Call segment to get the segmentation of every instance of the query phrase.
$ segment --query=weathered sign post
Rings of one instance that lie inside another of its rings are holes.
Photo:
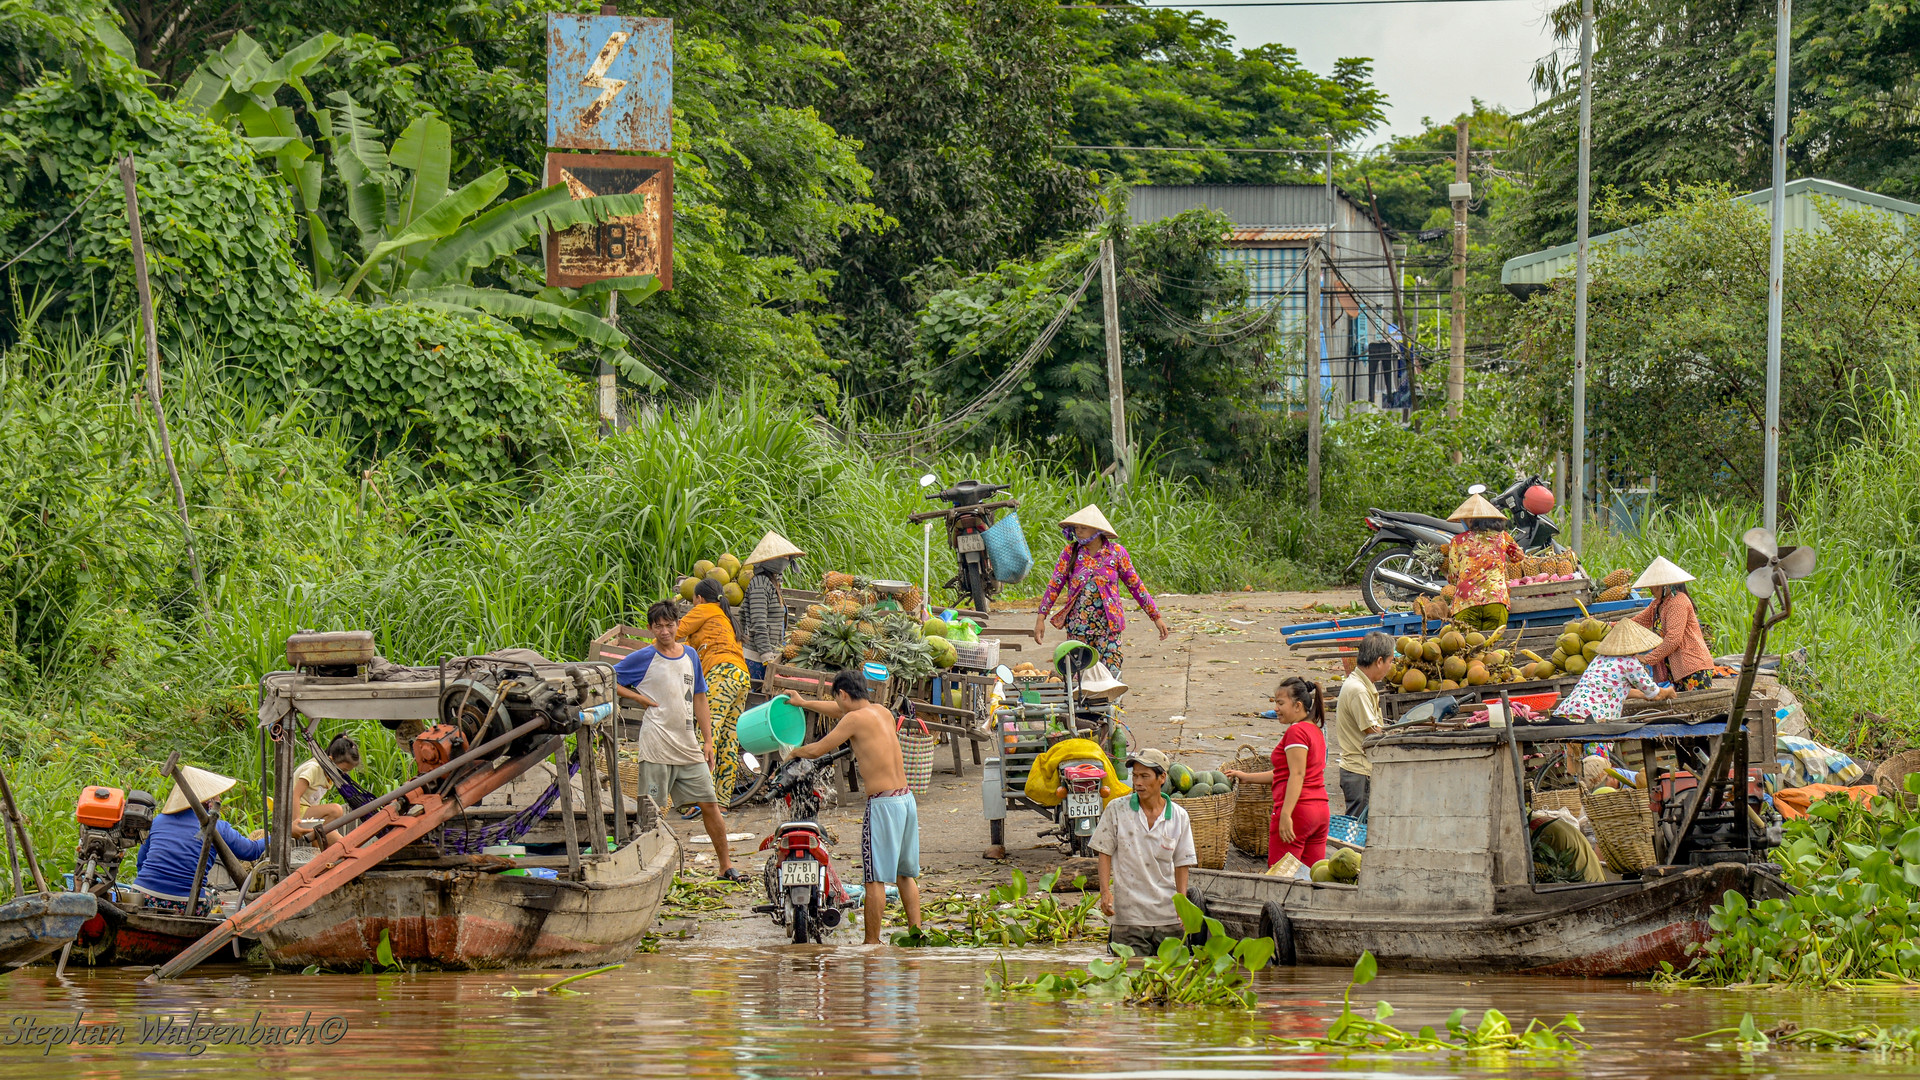
[[[671,287],[672,223],[672,162],[669,158],[628,156],[635,151],[671,151],[672,20],[620,17],[609,3],[598,16],[548,14],[548,149],[610,151],[604,154],[548,153],[546,183],[565,182],[573,199],[635,193],[647,195],[647,213],[550,233],[546,240],[547,285],[577,287],[608,279],[654,275],[662,289]],[[617,425],[616,379],[611,365],[603,358],[598,365],[598,409],[604,435]],[[605,320],[617,328],[618,292],[608,292]]]

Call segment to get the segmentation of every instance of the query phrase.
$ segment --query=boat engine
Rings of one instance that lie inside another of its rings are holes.
[[[533,750],[543,738],[574,733],[581,726],[580,703],[589,693],[583,678],[576,673],[573,683],[556,687],[533,673],[499,673],[488,671],[448,683],[440,698],[440,723],[413,738],[410,746],[420,773],[428,772],[479,746],[535,719],[543,720],[542,726],[514,741],[504,752],[506,757],[518,757]]]
[[[138,848],[150,830],[157,803],[151,794],[140,790],[129,791],[98,785],[90,785],[82,790],[76,808],[76,818],[80,827],[76,856],[75,889],[100,895],[114,885],[121,862],[126,854]]]

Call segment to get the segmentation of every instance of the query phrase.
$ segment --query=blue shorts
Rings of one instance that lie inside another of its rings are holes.
[[[870,797],[867,801],[862,834],[863,881],[867,883],[893,882],[900,878],[917,878],[920,872],[917,803],[911,792],[906,794]]]

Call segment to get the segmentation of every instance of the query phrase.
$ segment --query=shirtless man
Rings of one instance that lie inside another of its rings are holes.
[[[832,680],[833,700],[795,699],[792,704],[839,720],[827,736],[794,750],[794,757],[813,759],[828,754],[843,743],[851,741],[862,780],[869,789],[862,836],[865,944],[880,944],[886,903],[885,884],[896,883],[912,930],[918,931],[921,918],[917,880],[919,868],[919,844],[916,802],[908,787],[893,717],[887,708],[870,700],[865,680],[857,670],[842,670]]]

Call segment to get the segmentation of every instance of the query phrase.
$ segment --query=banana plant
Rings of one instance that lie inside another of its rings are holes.
[[[237,123],[257,155],[275,162],[305,228],[317,291],[374,304],[408,302],[507,323],[558,350],[592,341],[628,379],[650,388],[665,385],[658,374],[629,354],[625,334],[596,315],[609,292],[632,304],[659,290],[652,275],[612,279],[580,288],[534,287],[530,267],[515,255],[544,233],[646,212],[645,196],[635,194],[573,199],[562,183],[497,203],[508,186],[507,170],[500,166],[451,191],[452,129],[431,113],[413,118],[389,146],[366,108],[342,90],[317,103],[303,78],[346,42],[332,33],[319,33],[276,59],[242,32],[185,80],[179,98],[217,122]],[[327,162],[345,193],[347,219],[358,234],[361,256],[355,261],[333,243],[319,210]],[[302,131],[293,108],[275,101],[281,88],[291,86],[305,104],[319,133],[318,142]],[[472,283],[473,273],[497,266],[506,280],[523,284],[524,292]]]

